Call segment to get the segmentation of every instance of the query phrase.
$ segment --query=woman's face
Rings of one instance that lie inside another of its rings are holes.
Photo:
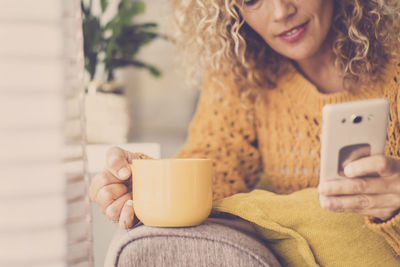
[[[268,45],[278,53],[295,61],[307,59],[317,55],[324,47],[323,45],[328,36],[332,20],[333,12],[333,0],[241,0],[243,9],[241,13],[246,23],[262,37]]]

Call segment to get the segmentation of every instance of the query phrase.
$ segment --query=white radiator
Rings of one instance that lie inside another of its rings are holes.
[[[88,183],[83,111],[84,89],[83,79],[84,71],[80,0],[0,0],[0,245],[0,266],[56,267],[61,266],[93,266],[90,204],[86,194]]]

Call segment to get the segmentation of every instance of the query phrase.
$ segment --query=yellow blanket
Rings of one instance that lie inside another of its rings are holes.
[[[364,216],[356,214],[327,212],[320,207],[316,189],[310,188],[287,195],[280,195],[263,190],[255,190],[249,193],[237,194],[214,203],[214,210],[236,215],[253,223],[256,229],[266,241],[268,247],[273,251],[284,267],[291,267],[320,266],[333,267],[400,266],[400,259],[382,237],[368,229],[364,223]]]

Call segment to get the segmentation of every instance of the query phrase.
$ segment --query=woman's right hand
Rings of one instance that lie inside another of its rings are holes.
[[[92,180],[89,190],[90,199],[98,204],[103,214],[105,214],[111,221],[118,222],[121,228],[125,229],[132,227],[134,219],[134,212],[132,199],[131,170],[129,166],[133,159],[140,159],[142,154],[129,152],[118,147],[111,147],[106,154],[106,165],[105,169],[96,175]]]

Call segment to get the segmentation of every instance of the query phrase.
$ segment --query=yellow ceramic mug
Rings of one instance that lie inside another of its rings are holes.
[[[198,225],[207,218],[210,213],[212,206],[212,165],[211,160],[205,159],[140,159],[132,161],[131,167],[132,171],[133,195],[133,203],[136,216],[146,225],[166,227],[180,227]]]

